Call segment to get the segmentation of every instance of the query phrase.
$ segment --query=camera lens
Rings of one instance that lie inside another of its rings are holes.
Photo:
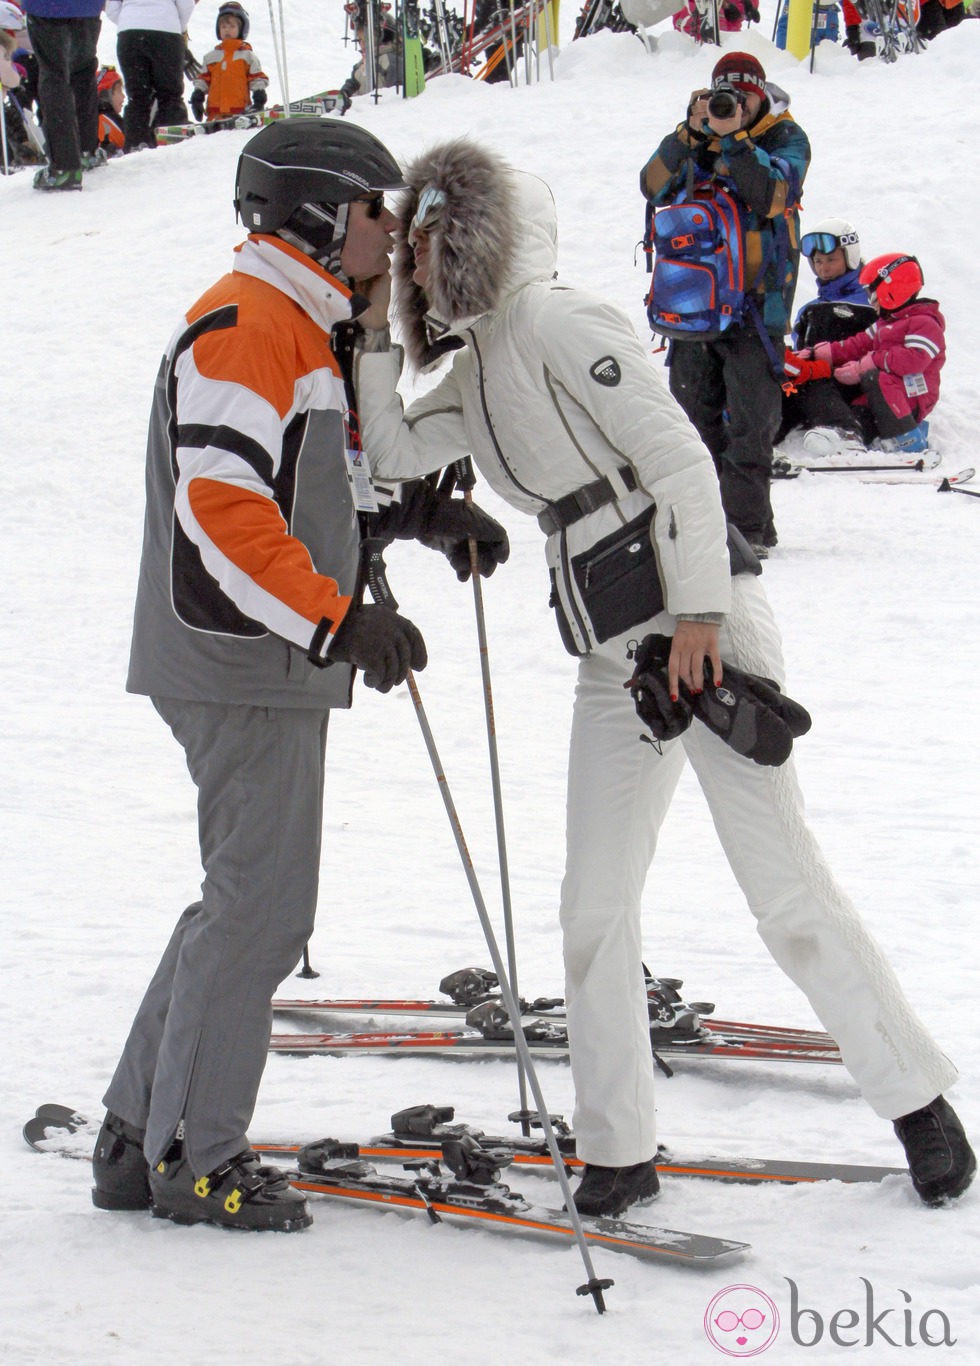
[[[708,102],[708,111],[711,116],[719,120],[726,120],[734,116],[739,106],[736,96],[731,92],[724,90],[719,90],[712,94]]]

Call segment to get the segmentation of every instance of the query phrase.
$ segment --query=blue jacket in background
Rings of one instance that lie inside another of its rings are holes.
[[[21,6],[28,16],[47,19],[70,18],[97,18],[103,13],[105,0],[20,0]]]
[[[844,303],[864,308],[870,308],[868,294],[859,279],[861,267],[859,266],[830,281],[818,281],[817,287],[818,291],[817,298],[802,305],[797,314],[793,326],[793,346],[797,345],[801,334],[804,330],[804,314],[822,304]],[[866,322],[861,322],[859,330],[874,320],[874,316],[869,316]]]

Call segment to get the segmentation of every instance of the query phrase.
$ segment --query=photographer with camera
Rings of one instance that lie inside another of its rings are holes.
[[[711,87],[693,92],[684,122],[666,137],[641,172],[641,191],[655,207],[670,204],[692,185],[721,180],[744,209],[747,306],[741,320],[714,340],[673,339],[668,358],[670,388],[712,454],[718,471],[725,513],[763,559],[777,540],[769,496],[773,440],[781,421],[781,367],[799,264],[798,200],[810,158],[808,138],[788,112],[789,96],[767,80],[760,62],[748,53],[731,52],[722,57],[712,71]]]

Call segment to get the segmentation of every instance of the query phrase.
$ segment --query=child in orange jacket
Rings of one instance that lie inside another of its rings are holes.
[[[245,40],[249,30],[249,17],[243,6],[236,0],[227,0],[219,6],[216,23],[217,46],[203,57],[204,73],[196,78],[190,101],[191,108],[197,120],[226,118],[252,109],[259,110],[265,106],[268,78],[262,70],[260,60]]]
[[[122,74],[113,66],[100,67],[97,76],[99,122],[98,126],[99,144],[108,157],[123,153],[125,146],[125,140],[122,113],[125,96]]]

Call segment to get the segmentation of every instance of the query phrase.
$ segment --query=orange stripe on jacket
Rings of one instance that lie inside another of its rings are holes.
[[[238,305],[237,326],[203,334],[193,344],[194,363],[202,377],[245,386],[272,404],[282,420],[292,407],[297,379],[323,368],[339,376],[340,370],[325,333],[296,302],[266,282],[239,272],[225,276],[207,291],[187,315],[188,323],[229,304]]]
[[[190,507],[201,529],[231,563],[264,591],[315,626],[326,616],[336,629],[351,603],[351,597],[339,594],[336,580],[315,571],[307,547],[296,538],[287,534],[284,520],[278,507],[272,499],[221,481],[199,478],[191,481],[187,491]]]

